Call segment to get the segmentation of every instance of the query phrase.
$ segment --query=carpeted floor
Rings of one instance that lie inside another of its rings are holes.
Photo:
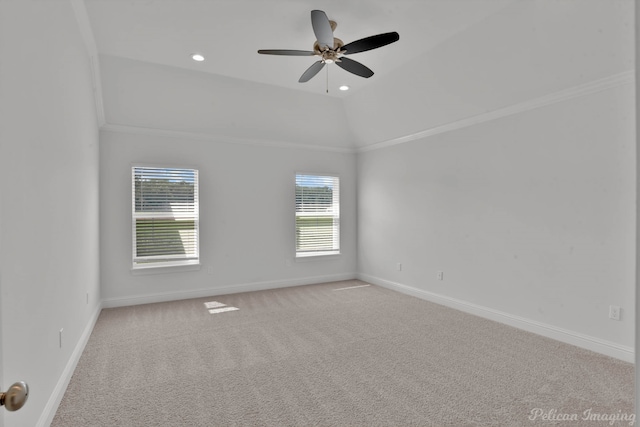
[[[630,364],[379,287],[349,281],[103,310],[100,316],[52,424],[56,427],[123,426],[584,426],[632,425],[634,394],[634,367]],[[203,303],[215,301],[240,309],[211,315]]]

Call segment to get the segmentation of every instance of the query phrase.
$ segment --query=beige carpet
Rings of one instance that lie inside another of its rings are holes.
[[[634,396],[634,369],[630,364],[372,285],[340,290],[364,283],[349,281],[103,310],[79,363],[52,425],[68,427],[109,426],[586,426],[630,425]],[[215,300],[240,310],[211,315],[203,303]]]

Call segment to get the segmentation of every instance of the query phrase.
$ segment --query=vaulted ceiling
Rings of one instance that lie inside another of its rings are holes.
[[[634,66],[633,0],[314,0],[70,0],[85,10],[77,15],[97,50],[107,124],[210,136],[352,150],[438,129],[568,90],[608,83],[608,79],[629,78]],[[398,31],[399,42],[350,56],[376,72],[369,80],[349,73],[331,64],[307,83],[297,83],[300,76],[317,58],[259,55],[258,49],[311,50],[315,39],[309,12],[319,8],[338,24],[334,34],[346,43],[376,34]],[[194,62],[191,53],[202,53],[206,61]],[[340,84],[352,87],[346,93],[338,90]]]
[[[363,63],[376,73],[368,79],[352,75],[334,66],[329,67],[329,96],[344,96],[348,94],[338,90],[339,85],[349,85],[353,92],[375,82],[378,77],[406,64],[461,31],[495,13],[514,0],[396,0],[339,1],[257,0],[85,0],[86,5],[99,53],[194,70],[251,81],[318,93],[326,93],[326,76],[324,72],[308,83],[298,83],[299,76],[315,61],[315,57],[258,56],[257,49],[287,49],[312,50],[315,39],[309,13],[314,9],[324,10],[329,18],[338,23],[334,35],[346,43],[376,34],[397,31],[401,41],[391,45],[349,57]],[[196,52],[203,54],[207,60],[199,64],[189,57]]]

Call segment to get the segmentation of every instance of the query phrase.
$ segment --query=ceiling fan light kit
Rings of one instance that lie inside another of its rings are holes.
[[[316,75],[325,65],[334,63],[345,70],[360,77],[369,78],[375,73],[364,65],[345,56],[378,48],[399,40],[399,33],[393,32],[380,34],[368,37],[346,44],[338,38],[334,37],[333,33],[338,24],[334,21],[329,20],[324,12],[320,10],[311,10],[311,20],[314,33],[317,39],[313,46],[313,51],[274,49],[257,50],[259,54],[264,54],[290,56],[317,56],[321,58],[309,67],[300,77],[299,82],[303,83],[308,81]]]

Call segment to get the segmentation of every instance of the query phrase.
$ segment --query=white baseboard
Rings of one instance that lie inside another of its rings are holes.
[[[84,329],[82,334],[55,387],[36,425],[38,427],[49,427],[53,420],[77,365],[89,339],[102,309],[102,304],[99,303]]]
[[[275,280],[213,287],[195,290],[160,293],[149,295],[142,295],[127,297],[103,299],[101,304],[105,308],[111,308],[179,300],[246,292],[313,284],[356,279],[357,273],[348,273],[307,277],[283,280]]]
[[[635,363],[635,351],[633,347],[625,346],[590,336],[528,319],[453,298],[422,290],[409,286],[364,274],[358,272],[357,279],[413,296],[465,312],[502,323],[511,326],[530,332],[612,357],[631,363]]]

